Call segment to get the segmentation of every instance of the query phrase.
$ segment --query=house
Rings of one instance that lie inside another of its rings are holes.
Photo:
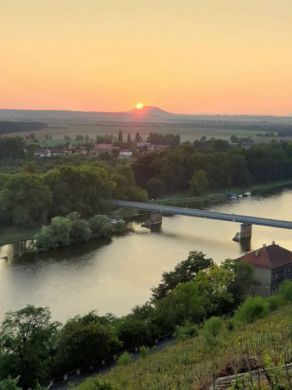
[[[125,158],[127,159],[132,158],[133,154],[133,152],[129,150],[121,150],[119,153],[119,157],[121,158]]]
[[[95,146],[95,151],[96,155],[100,155],[107,152],[110,154],[111,154],[114,148],[115,147],[111,144],[98,144],[98,142]]]
[[[242,261],[252,266],[254,273],[255,279],[257,283],[251,287],[250,293],[254,295],[268,296],[277,292],[281,283],[285,280],[292,280],[292,252],[278,245],[274,242],[270,245],[265,245],[261,248],[247,253],[238,259],[236,260]]]

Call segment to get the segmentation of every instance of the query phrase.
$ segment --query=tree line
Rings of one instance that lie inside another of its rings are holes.
[[[292,178],[292,142],[273,142],[266,144],[254,145],[248,149],[238,146],[230,145],[227,141],[214,139],[209,140],[203,139],[192,143],[185,143],[174,149],[161,152],[154,152],[138,156],[133,165],[137,183],[148,190],[150,197],[159,197],[165,193],[189,190],[195,194],[210,190],[226,189],[238,186],[247,186],[253,184]]]
[[[136,185],[133,172],[130,166],[123,164],[112,167],[103,165],[96,162],[91,163],[87,162],[78,165],[62,165],[56,166],[43,173],[39,173],[29,169],[13,173],[0,173],[0,224],[5,225],[12,225],[22,227],[44,224],[56,216],[64,216],[72,212],[78,212],[83,217],[91,217],[107,209],[105,200],[113,198],[126,199],[145,201],[147,197],[147,193]]]
[[[0,121],[0,134],[8,133],[23,132],[37,131],[44,128],[47,128],[48,126],[47,124],[39,122],[16,121],[15,121]]]

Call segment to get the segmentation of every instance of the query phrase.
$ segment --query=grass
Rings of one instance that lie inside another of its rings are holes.
[[[17,229],[19,228],[13,227],[8,227],[4,228],[0,228],[0,245],[4,245],[20,241],[30,240],[33,239],[34,235],[39,231],[39,228]]]
[[[246,361],[247,356],[252,359],[265,362],[265,368],[272,362],[274,367],[279,371],[284,361],[285,355],[289,354],[292,358],[292,342],[291,331],[292,303],[272,313],[266,318],[244,327],[233,330],[226,330],[220,341],[215,344],[210,345],[200,336],[184,341],[178,341],[173,345],[168,347],[162,351],[151,353],[125,366],[118,366],[98,377],[115,385],[114,389],[141,390],[178,389],[182,390],[208,388],[212,383],[212,378],[232,374],[240,369]],[[91,389],[90,384],[93,379],[90,379],[76,389]],[[284,377],[283,381],[286,382],[284,368],[280,374]]]
[[[198,204],[202,204],[207,203],[224,201],[228,193],[241,194],[244,192],[249,191],[253,194],[263,194],[270,191],[287,187],[292,185],[292,179],[287,179],[289,180],[284,180],[266,183],[262,184],[258,184],[247,187],[235,187],[226,189],[219,191],[212,191],[206,192],[200,195],[191,195],[187,192],[179,192],[164,196],[160,199],[155,202],[160,204],[173,205],[181,206],[179,205]]]

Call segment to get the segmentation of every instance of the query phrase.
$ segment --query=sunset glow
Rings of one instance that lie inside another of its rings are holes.
[[[142,110],[144,108],[144,104],[140,102],[136,104],[135,108],[138,110]]]
[[[146,2],[107,0],[62,0],[55,2],[48,0],[9,0],[0,2],[1,47],[0,62],[0,108],[57,109],[115,111],[129,110],[139,95],[152,106],[157,106],[171,112],[200,113],[253,113],[288,114],[292,112],[292,22],[292,0],[258,0],[206,0],[199,2],[184,0],[180,2],[169,0],[150,0]]]

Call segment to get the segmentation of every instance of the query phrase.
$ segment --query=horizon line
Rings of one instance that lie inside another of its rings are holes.
[[[156,109],[160,110],[168,114],[174,115],[191,116],[245,116],[268,117],[292,117],[292,112],[284,114],[266,113],[219,113],[197,112],[199,113],[194,112],[190,113],[182,112],[172,112],[158,106],[145,105],[142,110],[137,109],[134,107],[130,109],[122,111],[104,111],[90,110],[58,108],[59,109],[49,108],[1,108],[0,106],[0,111],[31,111],[38,112],[42,111],[55,112],[60,112],[83,113],[111,114],[125,114],[137,111],[137,112],[142,111],[149,108]]]

